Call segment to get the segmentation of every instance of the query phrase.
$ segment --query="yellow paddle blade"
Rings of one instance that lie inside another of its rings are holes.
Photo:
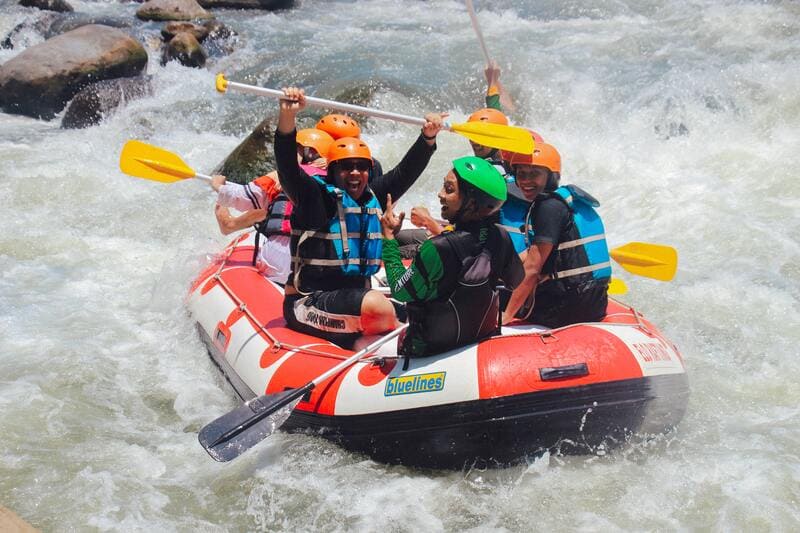
[[[171,183],[196,176],[195,171],[184,163],[180,157],[173,153],[158,147],[134,140],[130,140],[124,146],[120,156],[120,170],[129,175],[150,180],[166,183]]]
[[[677,251],[669,246],[637,242],[632,242],[612,250],[609,255],[627,271],[638,275],[664,281],[670,281],[674,277],[677,267]]]
[[[622,295],[628,293],[628,287],[621,279],[612,277],[608,287],[608,294],[615,295]]]
[[[477,144],[523,154],[532,154],[534,149],[534,142],[530,132],[522,128],[477,121],[450,125],[450,130],[466,137]]]

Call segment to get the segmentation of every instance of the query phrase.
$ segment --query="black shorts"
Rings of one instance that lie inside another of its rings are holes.
[[[607,293],[608,286],[607,282],[591,282],[573,287],[563,292],[537,291],[532,311],[526,319],[527,322],[538,324],[553,328],[561,327],[566,325],[585,322],[598,322],[604,318],[608,304]]]
[[[364,297],[370,289],[364,288],[346,288],[327,291],[317,291],[307,296],[299,295],[286,296],[283,305],[283,313],[289,327],[294,330],[329,340],[345,348],[351,348],[356,339],[361,335],[361,306]]]

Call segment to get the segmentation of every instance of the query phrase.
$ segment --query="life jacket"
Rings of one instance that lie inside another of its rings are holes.
[[[529,246],[536,231],[531,226],[535,210],[543,199],[554,198],[564,203],[569,209],[572,216],[572,225],[567,230],[570,239],[559,243],[554,252],[556,260],[545,262],[551,266],[541,273],[549,279],[560,281],[565,288],[591,280],[608,280],[611,276],[610,258],[602,220],[594,208],[600,205],[595,198],[575,185],[560,186],[552,192],[544,195],[536,200],[531,207],[526,225],[526,236]]]
[[[407,303],[406,307],[410,326],[399,345],[399,354],[415,357],[432,355],[477,341],[498,332],[499,326],[499,296],[496,286],[499,275],[495,270],[490,249],[486,244],[489,237],[490,227],[486,226],[481,232],[477,240],[473,234],[463,231],[446,231],[433,239],[444,239],[462,265],[455,288],[448,294],[433,301]],[[498,227],[499,237],[504,238],[505,231]]]
[[[259,233],[263,234],[268,237],[275,235],[283,235],[287,236],[291,234],[291,230],[290,217],[293,209],[293,205],[283,191],[276,191],[273,179],[267,175],[254,180],[254,184],[260,187],[266,194],[268,205],[266,218],[256,226]]]
[[[360,205],[344,191],[324,181],[318,174],[312,177],[336,200],[336,211],[324,228],[316,230],[299,230],[295,229],[291,230],[293,255],[294,285],[300,292],[300,271],[313,269],[315,277],[328,279],[343,276],[364,278],[364,286],[369,286],[369,278],[379,270],[381,264],[382,238],[380,218],[382,211],[379,203],[374,194],[364,206]]]
[[[525,229],[527,217],[530,207],[530,203],[525,199],[523,194],[514,181],[513,177],[506,177],[508,193],[508,198],[499,211],[499,223],[508,233],[511,238],[515,250],[518,254],[528,249],[528,244],[525,233]]]

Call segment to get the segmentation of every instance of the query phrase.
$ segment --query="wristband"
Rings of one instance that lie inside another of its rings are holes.
[[[424,131],[422,131],[421,134],[424,139],[428,141],[437,139],[436,138],[436,135],[432,136],[429,136],[425,135]]]

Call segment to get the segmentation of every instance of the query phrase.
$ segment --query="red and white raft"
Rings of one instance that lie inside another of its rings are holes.
[[[676,347],[637,311],[611,300],[603,322],[579,324],[553,330],[532,326],[504,327],[502,334],[434,357],[406,359],[388,352],[385,347],[316,387],[295,409],[282,428],[292,431],[310,431],[383,462],[438,468],[460,468],[474,464],[505,465],[520,462],[550,449],[565,453],[593,453],[627,441],[633,435],[650,435],[669,432],[684,416],[690,391],[683,361]],[[252,268],[253,236],[246,233],[233,242],[194,282],[187,303],[212,357],[242,400],[303,386],[354,353],[329,342],[288,329],[282,317],[283,290]]]

